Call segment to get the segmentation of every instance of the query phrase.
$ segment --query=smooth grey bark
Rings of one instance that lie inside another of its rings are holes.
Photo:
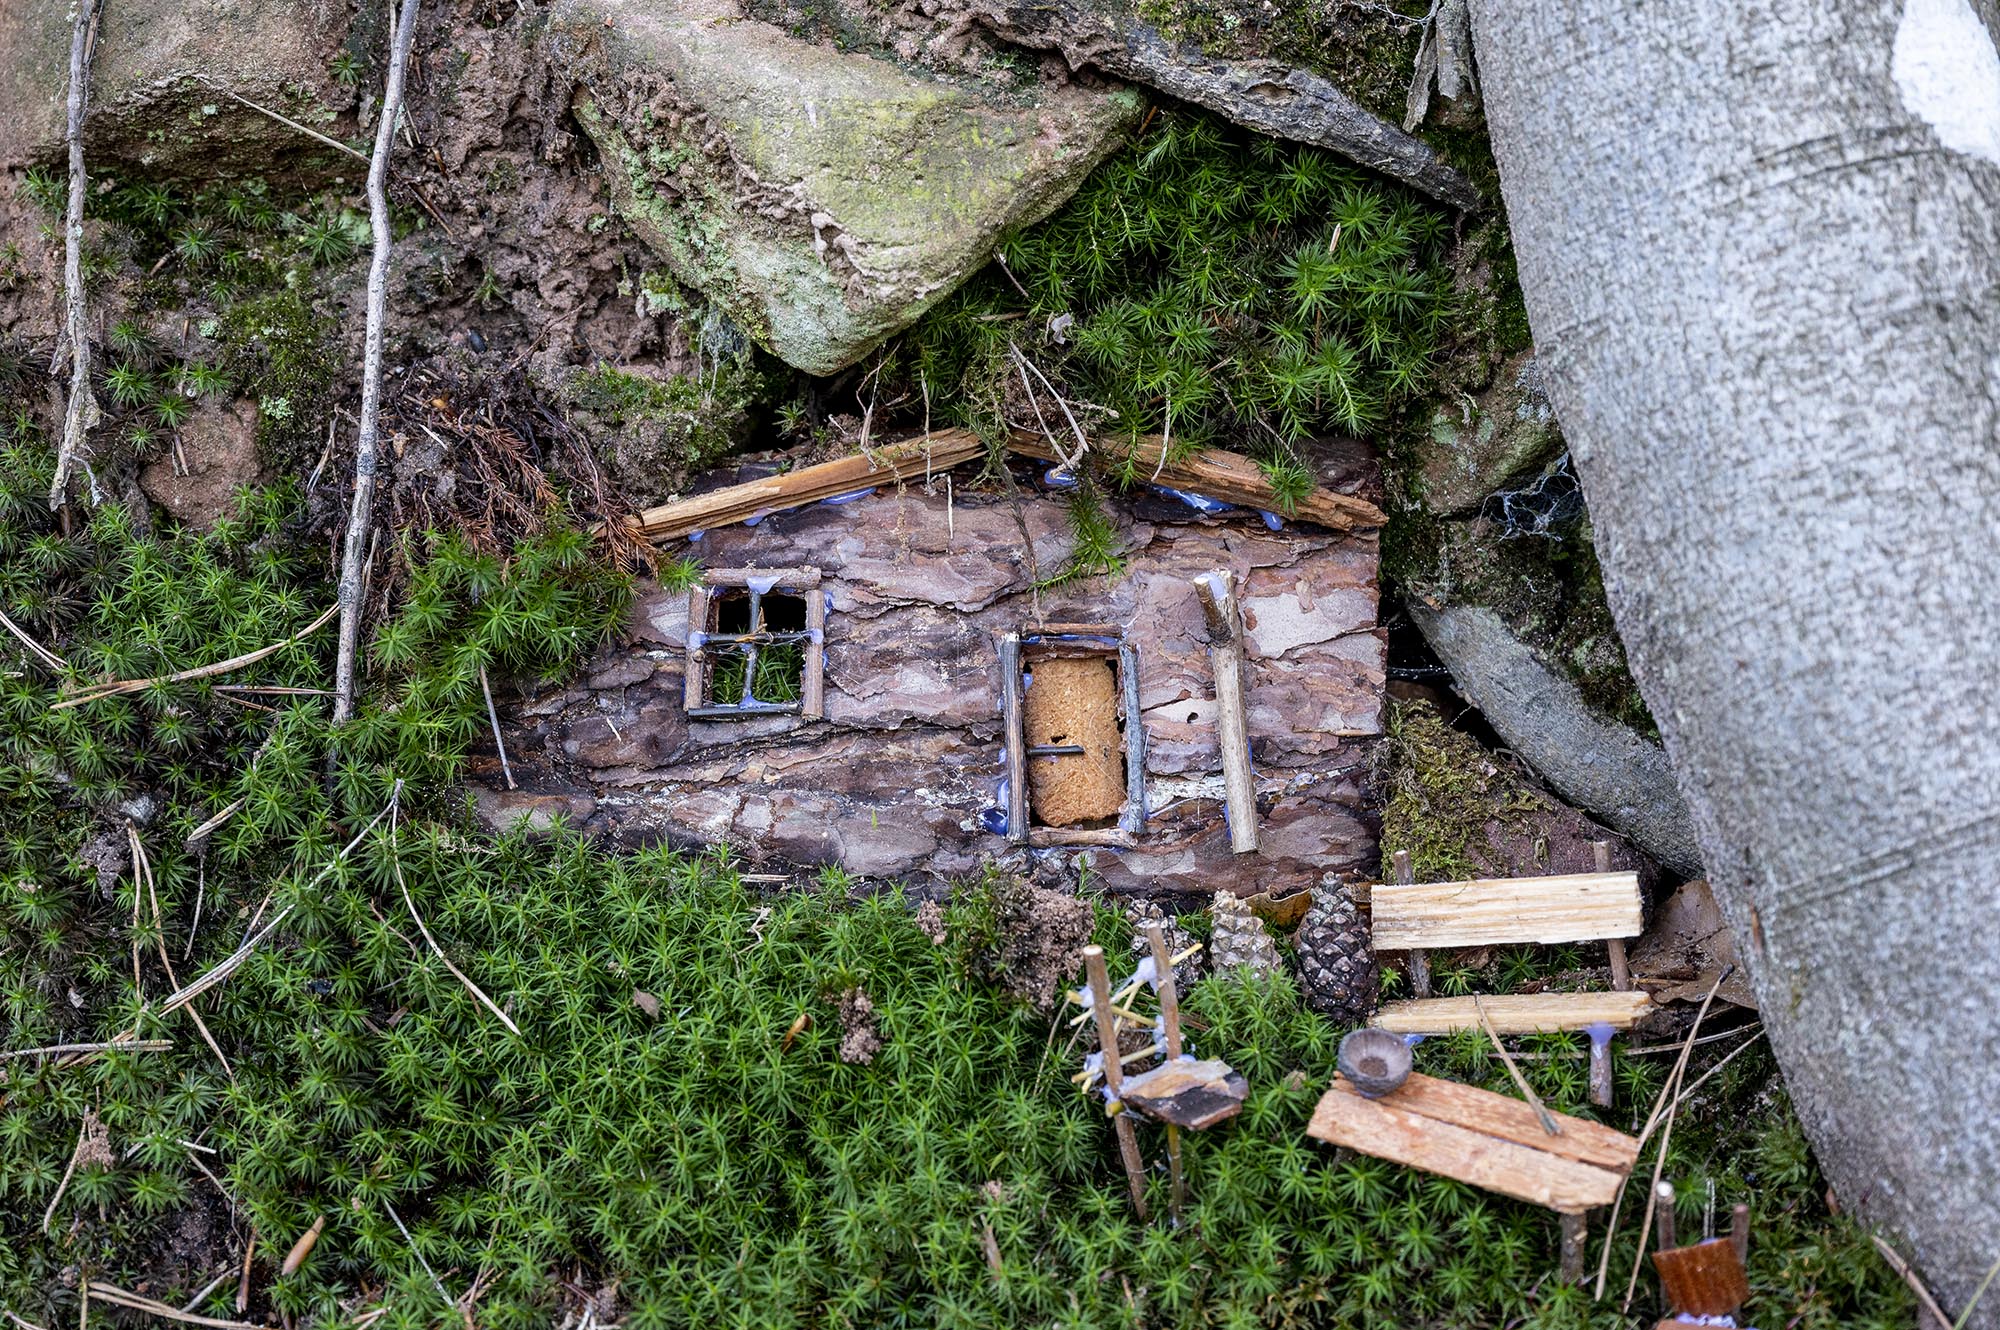
[[[1478,0],[1474,19],[1483,92],[1537,347],[1588,494],[1612,608],[1636,678],[1664,733],[1714,886],[1756,982],[1764,1018],[1802,1120],[1846,1206],[1903,1238],[1949,1308],[1961,1307],[2000,1250],[2000,948],[1993,943],[2000,881],[2000,443],[2000,169],[1905,107],[1891,59],[1905,7],[1894,0],[1697,0],[1643,5],[1594,0]],[[1931,21],[1965,0],[1909,0],[1912,16]],[[1975,1323],[2000,1325],[2000,1297],[1987,1297]],[[1975,106],[1977,78],[1944,92]]]
[[[1540,661],[1493,610],[1476,606],[1429,607],[1413,602],[1408,607],[1412,620],[1453,675],[1456,688],[1493,726],[1507,746],[1572,803],[1611,825],[1645,852],[1685,876],[1701,874],[1700,850],[1665,751],[1628,727],[1595,713],[1570,681]]]

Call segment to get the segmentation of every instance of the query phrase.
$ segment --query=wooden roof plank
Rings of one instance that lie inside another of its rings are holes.
[[[1559,1136],[1548,1136],[1532,1106],[1522,1100],[1451,1081],[1414,1073],[1387,1100],[1403,1110],[1530,1146],[1547,1153],[1627,1174],[1637,1160],[1639,1144],[1635,1138],[1608,1126],[1585,1119],[1556,1114],[1562,1132]],[[1346,1087],[1344,1079],[1336,1079],[1335,1086]]]

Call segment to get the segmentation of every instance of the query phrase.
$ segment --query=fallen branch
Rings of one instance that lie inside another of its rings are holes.
[[[508,790],[518,788],[512,774],[494,704],[486,669],[483,663],[479,667],[479,675],[489,720],[495,740],[496,748]]]
[[[979,9],[978,20],[1002,39],[1034,49],[1057,51],[1073,69],[1087,66],[1146,85],[1218,113],[1240,125],[1281,138],[1327,148],[1453,206],[1468,209],[1478,206],[1479,196],[1467,178],[1449,165],[1427,144],[1373,114],[1329,81],[1307,70],[1271,61],[1229,60],[1187,52],[1147,22],[1097,11],[1084,0],[992,0]]]
[[[1871,1241],[1888,1265],[1908,1286],[1924,1310],[1935,1322],[1934,1326],[1925,1326],[1919,1317],[1919,1330],[1948,1330],[1954,1323],[1944,1312],[1916,1272],[1900,1254],[1878,1233],[1870,1233]]]
[[[204,80],[204,85],[261,114],[312,139],[365,163],[371,161],[368,157],[352,147],[310,128],[279,113],[246,98],[212,81]]]
[[[75,0],[70,58],[66,132],[69,168],[68,208],[65,235],[65,286],[66,328],[63,341],[70,355],[71,379],[64,426],[49,496],[50,508],[60,510],[66,507],[69,476],[83,449],[87,432],[99,423],[101,415],[90,384],[90,347],[82,263],[82,248],[87,176],[84,159],[83,132],[88,103],[88,68],[97,0]]]
[[[291,637],[243,655],[158,677],[103,682],[84,685],[73,694],[52,705],[52,711],[84,705],[116,695],[141,691],[155,685],[176,683],[230,672],[258,662],[308,637],[331,620],[341,607],[332,605],[310,624]]]
[[[355,671],[363,600],[363,573],[375,485],[389,258],[393,241],[386,182],[402,100],[405,71],[421,0],[404,0],[394,35],[383,103],[367,180],[373,248],[368,281],[361,406],[357,438],[354,494],[344,546],[339,584],[340,623],[333,724],[342,725],[353,715]]]

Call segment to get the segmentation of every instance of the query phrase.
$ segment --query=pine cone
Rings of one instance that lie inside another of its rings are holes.
[[[1210,946],[1213,973],[1221,974],[1245,967],[1255,976],[1264,977],[1276,972],[1281,964],[1273,939],[1242,898],[1226,890],[1215,893],[1211,910],[1212,928]]]
[[[1134,900],[1125,907],[1133,930],[1132,949],[1137,960],[1151,955],[1149,943],[1143,931],[1147,923],[1158,923],[1163,926],[1166,945],[1170,955],[1179,955],[1196,940],[1176,919],[1166,914],[1158,904],[1147,900]],[[1202,953],[1198,952],[1173,966],[1178,993],[1185,995],[1202,975]]]
[[[1379,971],[1373,949],[1370,923],[1357,910],[1347,885],[1331,878],[1321,882],[1294,938],[1305,997],[1311,1008],[1343,1024],[1361,1025],[1374,1009],[1378,994]]]

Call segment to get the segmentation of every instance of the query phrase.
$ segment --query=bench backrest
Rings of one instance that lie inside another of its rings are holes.
[[[1372,895],[1373,944],[1379,950],[1417,950],[1497,944],[1549,944],[1639,936],[1643,927],[1643,910],[1637,875],[1631,871],[1436,883],[1376,885]]]

